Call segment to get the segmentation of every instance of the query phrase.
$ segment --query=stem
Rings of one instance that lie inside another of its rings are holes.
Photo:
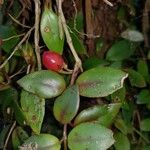
[[[75,81],[76,76],[78,75],[75,73],[79,71],[77,70],[82,70],[80,71],[84,70],[82,68],[82,63],[76,52],[74,47],[72,41],[68,28],[66,22],[63,12],[62,8],[62,4],[63,0],[58,0],[56,1],[58,6],[57,7],[59,8],[59,12],[58,10],[60,16],[61,22],[66,36],[67,42],[74,57],[76,62],[74,66],[74,68],[72,76]]]
[[[14,54],[20,47],[23,43],[28,37],[31,33],[34,28],[33,26],[25,35],[23,38],[18,44],[8,58],[0,65],[0,69],[2,69],[12,57]]]
[[[78,13],[75,1],[73,0],[72,1],[75,12],[74,21],[74,27],[73,27],[76,32],[82,36],[83,36],[90,37],[94,39],[94,38],[98,38],[100,37],[99,33],[98,35],[91,34],[88,34],[81,32],[78,30],[77,29],[77,22],[76,24],[77,17],[77,13]],[[83,38],[84,37],[82,37],[82,38]]]
[[[41,12],[40,5],[41,4],[39,0],[34,0],[35,6],[35,29],[34,36],[35,50],[36,55],[37,59],[38,66],[38,70],[41,70],[41,59],[40,54],[39,39],[39,31],[40,17]]]
[[[52,7],[52,1],[50,0],[45,0],[44,5],[45,8],[51,9]]]
[[[9,77],[9,79],[11,79],[15,77],[17,75],[21,73],[22,73],[23,69],[24,71],[25,66],[24,66],[14,74]]]
[[[6,149],[7,147],[7,146],[10,136],[14,129],[16,125],[16,121],[15,120],[11,127],[7,137],[5,141],[5,143],[3,149],[4,150],[8,150]]]
[[[132,129],[145,141],[145,142],[149,144],[150,142],[142,133],[135,128]]]
[[[67,124],[64,125],[63,133],[64,145],[64,150],[67,150]]]
[[[12,16],[9,14],[8,14],[11,19],[16,23],[24,28],[32,28],[29,26],[25,25],[21,23]]]
[[[112,7],[113,7],[113,4],[107,0],[103,0],[106,4]]]
[[[15,35],[8,38],[2,40],[4,43],[4,41],[8,41],[14,38],[20,37],[25,35],[25,33],[19,35]]]
[[[92,5],[91,0],[86,0],[85,3],[85,8],[86,22],[86,33],[89,35],[93,35],[94,33],[93,24],[92,9]],[[89,36],[88,38],[87,36],[86,43],[87,41],[88,54],[91,56],[93,56],[95,52],[94,53],[95,48],[95,44],[93,39],[91,39],[93,38]]]

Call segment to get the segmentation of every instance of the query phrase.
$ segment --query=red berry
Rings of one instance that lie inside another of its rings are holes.
[[[61,70],[62,69],[64,64],[64,60],[63,60],[62,56],[55,52],[49,51],[45,51],[42,56],[42,60],[43,64],[47,69],[52,70],[57,72]]]

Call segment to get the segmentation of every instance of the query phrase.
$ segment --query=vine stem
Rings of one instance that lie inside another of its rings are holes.
[[[149,144],[150,142],[142,133],[135,128],[132,129],[145,141],[145,142]]]
[[[64,146],[64,150],[67,150],[67,124],[65,124],[64,127],[63,132],[63,136]]]
[[[12,39],[20,37],[25,35],[25,33],[23,33],[19,35],[15,35],[8,38],[6,38],[2,40],[3,42],[8,41]]]
[[[61,20],[62,26],[64,30],[66,36],[67,42],[74,57],[76,63],[75,63],[73,72],[72,77],[72,79],[75,79],[76,75],[76,74],[78,71],[79,70],[83,71],[82,67],[82,63],[76,52],[74,47],[72,41],[68,28],[66,22],[66,18],[65,20],[64,14],[62,8],[62,4],[63,0],[56,0],[58,6],[57,6],[59,10],[58,13],[59,11],[59,16]],[[72,81],[73,83],[73,80]]]
[[[28,37],[31,33],[34,28],[33,26],[25,35],[22,39],[14,49],[8,58],[0,65],[0,69],[2,69],[12,57],[14,54],[20,47],[23,43]]]
[[[10,14],[8,12],[9,17],[16,23],[24,28],[32,28],[29,26],[25,25],[21,23],[17,20]]]
[[[106,4],[112,7],[113,7],[113,4],[107,0],[103,0]]]
[[[7,137],[5,141],[5,143],[3,149],[3,150],[7,150],[6,147],[7,149],[7,145],[12,132],[13,132],[14,129],[16,125],[16,121],[15,120],[11,127]]]
[[[41,4],[39,0],[34,0],[35,6],[35,29],[34,36],[35,50],[36,55],[37,59],[38,66],[38,70],[41,70],[41,59],[40,54],[39,39],[39,31],[40,17],[41,11],[40,6]]]

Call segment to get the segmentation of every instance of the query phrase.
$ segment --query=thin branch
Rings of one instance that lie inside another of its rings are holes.
[[[14,121],[14,123],[12,125],[7,137],[5,141],[5,143],[3,149],[3,150],[7,150],[7,146],[10,136],[14,129],[16,125],[16,121]]]
[[[86,24],[86,33],[92,35],[94,34],[93,21],[93,17],[92,12],[93,14],[92,10],[93,12],[92,8],[92,4],[91,0],[86,0],[85,3],[85,10]],[[86,41],[88,50],[88,54],[91,56],[95,54],[95,44],[93,39],[90,38],[92,37],[87,37]]]
[[[9,17],[16,23],[24,28],[32,28],[29,26],[25,25],[21,23],[8,13]]]
[[[20,47],[23,43],[28,37],[31,33],[34,28],[33,26],[25,35],[23,38],[18,44],[8,58],[0,65],[0,69],[2,69],[12,57],[14,54]]]
[[[150,142],[142,133],[135,128],[133,126],[133,129],[145,142],[149,144]]]
[[[59,1],[56,1],[58,6],[58,19],[59,29],[60,39],[62,39],[64,34],[63,32],[63,28],[61,20],[61,15],[60,17],[61,11],[61,7],[60,9],[61,5],[59,5]]]
[[[59,13],[61,20],[64,31],[66,36],[67,42],[74,57],[76,62],[74,68],[72,76],[74,76],[76,72],[80,69],[82,72],[82,63],[76,52],[74,47],[72,41],[69,31],[67,27],[66,21],[64,16],[62,8],[62,4],[63,0],[57,0],[57,4],[59,9]]]
[[[149,31],[150,25],[149,20],[150,16],[149,18],[150,6],[150,1],[148,0],[146,0],[145,3],[144,9],[143,12],[142,23],[142,27],[144,38],[145,47],[149,47],[150,46],[148,33]]]
[[[77,17],[77,9],[76,4],[74,0],[72,0],[73,5],[75,12],[74,23],[74,27],[73,27],[75,31],[81,35],[82,36],[84,36],[92,38],[99,38],[100,36],[101,35],[88,34],[81,32],[77,30],[77,25],[76,21]]]
[[[15,73],[8,78],[11,79],[15,77],[17,75],[21,73],[22,73],[23,69],[24,71],[25,66],[24,66]]]
[[[0,5],[3,5],[4,4],[4,0],[0,0]]]
[[[41,4],[39,0],[34,0],[35,6],[35,31],[34,36],[35,50],[36,55],[37,59],[38,66],[38,70],[41,70],[41,59],[40,54],[39,39],[39,31],[40,17],[41,11],[40,4]]]
[[[2,40],[3,42],[8,41],[14,38],[20,37],[25,35],[25,33],[23,33],[19,35],[15,35],[8,38],[6,38]]]
[[[63,138],[64,146],[64,150],[67,150],[67,124],[64,125],[63,134]]]
[[[106,4],[112,7],[113,7],[113,4],[107,0],[103,0]]]

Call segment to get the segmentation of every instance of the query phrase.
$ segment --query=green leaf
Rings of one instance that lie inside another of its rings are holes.
[[[21,105],[23,112],[25,116],[27,125],[29,125],[33,131],[37,134],[41,133],[40,132],[43,120],[45,111],[45,100],[44,100],[33,94],[23,90],[21,94]]]
[[[143,119],[140,123],[140,129],[144,131],[148,131],[149,133],[150,129],[150,118],[145,118],[147,119]]]
[[[10,125],[8,125],[4,126],[1,130],[0,135],[0,149],[3,149],[5,142],[6,139],[9,131],[10,129]]]
[[[141,150],[149,150],[150,149],[150,145],[148,145],[144,146],[145,147]]]
[[[90,57],[86,59],[83,63],[83,68],[86,70],[91,69],[98,66],[102,65],[102,66],[110,64],[109,63],[109,62],[105,60],[101,59],[100,59],[97,57]]]
[[[114,145],[115,146],[115,150],[130,150],[130,143],[128,137],[120,132],[118,132],[114,134],[115,141],[116,141]]]
[[[129,29],[127,29],[127,30],[121,33],[121,37],[130,41],[135,42],[142,42],[144,39],[144,37],[142,33],[138,31]]]
[[[48,150],[60,150],[61,146],[59,141],[58,138],[57,138],[54,136],[50,134],[42,134],[38,135],[34,135],[27,139],[22,146],[23,148],[30,149],[35,148],[41,150],[45,150],[43,149]]]
[[[73,45],[77,53],[82,54],[87,54],[87,52],[82,40],[80,39],[79,38],[78,34],[76,33],[77,32],[73,30],[75,29],[70,29],[70,34],[72,39]]]
[[[72,85],[74,86],[71,86],[67,89],[64,91],[64,93],[55,100],[54,107],[53,109],[54,115],[56,119],[57,120],[63,124],[67,124],[68,123],[73,119],[77,112],[79,107],[79,100],[80,102],[78,87],[77,85]]]
[[[18,94],[17,90],[11,87],[9,87],[1,91],[0,92],[0,99],[1,97],[0,101],[1,99],[0,103],[2,103],[2,107],[4,115],[4,116],[8,117],[6,116],[11,114],[7,114],[6,112],[8,108],[12,109],[13,110],[15,114],[15,118],[20,125],[21,125],[25,124],[23,123],[25,118],[24,117],[22,110],[21,110],[19,105],[18,104],[17,99],[18,101]]]
[[[142,90],[141,90],[139,94],[137,96],[137,102],[136,100],[137,104],[150,104],[150,91],[146,89]]]
[[[114,143],[113,135],[112,131],[98,124],[94,123],[83,123],[73,128],[73,130],[69,133],[68,138],[68,145],[70,150],[87,150],[85,149],[92,150],[105,150],[112,146]]]
[[[17,127],[13,130],[12,137],[13,150],[18,150],[18,147],[22,145],[25,140],[29,138],[28,133],[27,135],[26,131],[24,131],[21,127]]]
[[[126,18],[126,10],[125,6],[123,6],[121,5],[118,10],[117,13],[117,19],[120,21],[124,21],[125,23],[126,19],[125,16]]]
[[[78,11],[77,14],[76,18],[74,18],[74,17],[69,20],[68,22],[68,26],[72,29],[74,29],[76,27],[76,30],[80,31],[78,32],[82,32],[82,31],[84,27],[84,16],[82,11]],[[69,19],[69,18],[68,17],[68,19]],[[75,21],[75,19],[76,19],[76,20]],[[76,25],[77,26],[75,26],[75,25]]]
[[[124,72],[120,70],[108,67],[97,67],[92,69],[91,69],[84,72],[79,76],[77,80],[77,84],[79,85],[79,89],[80,95],[87,97],[103,97],[107,96],[112,93],[123,87],[123,83],[125,78],[127,78],[127,74]]]
[[[37,71],[33,73],[29,74],[25,76],[21,79],[17,81],[18,84],[26,90],[26,91],[31,92],[39,96],[39,97],[46,98],[50,98],[55,97],[61,94],[64,90],[66,86],[65,79],[64,81],[63,77],[55,72],[48,70],[40,70],[42,71]]]
[[[107,113],[107,108],[109,108],[105,105],[103,106],[99,105],[101,106],[95,106],[82,110],[77,116],[74,121],[74,125],[80,124],[81,123],[90,121],[94,121],[100,117],[101,116]]]
[[[137,66],[137,70],[143,77],[147,77],[149,75],[148,66],[145,60],[139,60]]]
[[[104,40],[102,38],[98,38],[96,41],[96,52],[100,53],[100,50],[101,52],[103,45],[104,47]]]
[[[106,114],[98,118],[97,122],[102,125],[108,127],[112,124],[115,118],[119,112],[121,105],[121,103],[113,103],[115,104],[110,104],[108,105],[108,109]]]
[[[141,74],[136,71],[132,69],[128,69],[127,71],[129,74],[129,78],[131,85],[137,87],[142,88],[146,86],[146,83],[144,78]]]
[[[123,134],[127,135],[128,131],[128,129],[127,125],[126,125],[124,120],[120,118],[117,118],[114,123],[115,127],[120,130]]]
[[[126,90],[124,86],[123,88],[122,88],[118,90],[112,94],[111,95],[111,99],[114,101],[121,102],[119,101],[123,102],[125,100],[126,94]]]
[[[122,63],[124,62],[120,61],[115,61],[111,63],[112,64],[108,66],[111,67],[118,69],[121,69],[122,67]]]
[[[63,50],[64,42],[64,35],[63,33],[61,38],[60,36],[59,27],[58,21],[59,23],[58,19],[58,16],[53,12],[51,8],[49,10],[46,6],[42,14],[40,26],[41,34],[44,42],[49,49],[49,50],[54,51],[60,54],[62,54]]]
[[[106,59],[110,60],[111,61],[119,61],[129,58],[134,52],[134,46],[133,48],[132,43],[126,40],[123,40],[115,42],[112,46],[108,51],[106,55]]]
[[[16,30],[13,26],[8,26],[4,25],[6,26],[0,25],[0,38],[3,40],[11,37],[17,35]],[[2,48],[5,52],[10,53],[11,53],[11,52],[16,45],[18,43],[19,39],[18,37],[14,38],[13,38],[9,40],[3,42],[5,43],[2,44]],[[15,55],[18,55],[16,52]]]

